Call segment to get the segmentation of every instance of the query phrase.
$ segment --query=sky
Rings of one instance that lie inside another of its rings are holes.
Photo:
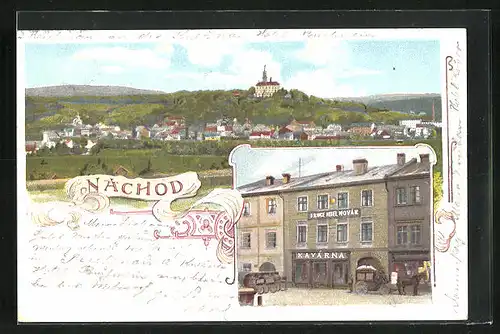
[[[285,89],[299,89],[310,95],[327,98],[361,96],[396,93],[440,93],[439,40],[359,40],[355,41],[337,40],[270,42],[249,43],[241,40],[212,41],[196,40],[177,43],[101,43],[91,44],[61,43],[47,44],[27,43],[25,51],[25,80],[27,88],[67,84],[82,85],[115,85],[171,92],[186,90],[247,89],[257,83],[262,76],[263,66],[267,66],[268,77],[280,82]]]
[[[358,147],[354,149],[350,148],[323,148],[257,149],[246,146],[240,146],[235,149],[230,157],[232,162],[236,167],[236,183],[237,187],[260,180],[264,180],[266,176],[273,176],[280,179],[283,173],[290,173],[293,178],[299,176],[299,158],[300,160],[300,176],[304,176],[335,171],[336,165],[343,165],[345,170],[353,170],[352,160],[363,158],[367,160],[369,168],[377,166],[395,164],[397,163],[397,153],[406,153],[406,162],[413,158],[419,159],[419,154],[430,154],[431,161],[435,160],[435,153],[426,146],[412,147],[378,147],[364,148]]]

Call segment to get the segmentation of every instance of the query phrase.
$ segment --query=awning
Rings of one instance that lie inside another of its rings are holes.
[[[393,257],[394,261],[430,261],[430,255],[428,254],[393,254]]]

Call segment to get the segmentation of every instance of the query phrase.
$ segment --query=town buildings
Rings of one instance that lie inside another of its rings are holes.
[[[246,213],[239,227],[238,239],[244,242],[245,248],[238,247],[238,262],[248,270],[257,271],[265,260],[271,264],[295,286],[319,287],[346,287],[350,278],[356,279],[356,269],[361,266],[372,266],[389,275],[395,265],[417,265],[416,260],[430,257],[429,241],[424,242],[424,238],[429,239],[430,211],[430,183],[429,179],[430,167],[428,157],[424,154],[418,162],[415,158],[407,162],[398,155],[392,164],[372,167],[366,159],[354,159],[352,170],[346,170],[340,165],[333,167],[331,172],[299,177],[284,174],[281,181],[270,177],[238,188],[245,200]],[[397,232],[404,239],[402,226],[416,223],[420,224],[420,244],[398,245]],[[413,192],[412,198],[418,198],[422,203],[406,212],[402,204],[394,205],[395,194],[403,185]],[[255,235],[262,239],[267,227],[277,234],[276,243],[271,256],[268,249],[262,247],[262,241],[254,243],[248,242],[248,235]],[[272,225],[269,219],[269,203],[273,203]],[[252,217],[252,212],[260,213]]]
[[[283,202],[281,197],[276,194],[266,194],[264,193],[249,197],[245,199],[243,212],[242,216],[238,222],[238,259],[239,271],[278,271],[282,274],[284,272],[283,263]],[[273,186],[275,179],[269,176],[265,181],[265,185]]]
[[[367,123],[353,123],[348,127],[347,131],[349,134],[361,137],[367,137],[371,135],[375,128],[375,124],[373,123],[365,122]]]
[[[402,168],[388,177],[387,185],[388,193],[388,206],[389,232],[388,236],[389,248],[389,267],[391,271],[397,272],[404,277],[409,272],[413,272],[419,267],[423,267],[423,261],[430,261],[430,223],[432,199],[430,190],[432,183],[429,159],[429,155],[421,155],[419,163],[415,159],[407,162],[404,154],[398,154],[398,163]]]
[[[268,81],[266,66],[264,66],[264,69],[262,75],[262,80],[258,82],[255,86],[255,91],[254,96],[258,98],[263,98],[270,97],[281,89],[281,87],[280,83],[272,80],[271,76]]]

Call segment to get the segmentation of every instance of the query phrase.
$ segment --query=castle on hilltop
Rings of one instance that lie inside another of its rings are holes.
[[[279,82],[273,81],[271,76],[268,81],[267,75],[266,66],[265,64],[264,67],[262,75],[262,80],[258,82],[255,86],[255,97],[263,98],[272,96],[272,95],[282,88]]]

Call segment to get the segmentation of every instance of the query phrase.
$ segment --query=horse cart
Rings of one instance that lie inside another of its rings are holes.
[[[424,261],[422,266],[418,267],[415,269],[406,270],[402,270],[398,272],[397,284],[399,293],[403,295],[407,295],[405,289],[408,285],[413,287],[413,294],[414,296],[418,295],[418,291],[419,287],[422,283],[428,283],[430,279],[430,262]]]
[[[261,271],[257,272],[239,272],[238,276],[239,282],[240,287],[247,288],[254,288],[257,294],[274,293],[278,291],[283,291],[287,289],[286,282],[285,278],[280,276],[278,272],[266,272]]]
[[[354,288],[354,292],[361,294],[365,294],[371,292],[378,292],[382,294],[389,294],[392,290],[396,290],[398,288],[390,283],[389,279],[382,270],[376,268],[370,265],[361,265],[356,270],[356,282]]]

